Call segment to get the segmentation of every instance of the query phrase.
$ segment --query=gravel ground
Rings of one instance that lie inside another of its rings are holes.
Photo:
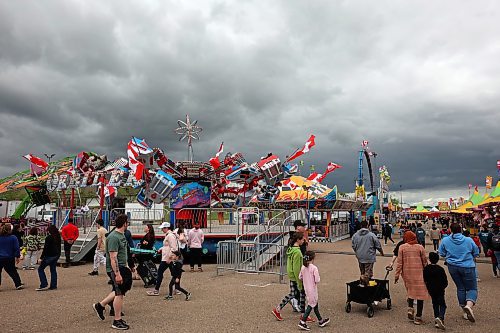
[[[169,302],[160,297],[147,297],[141,281],[134,281],[134,287],[125,299],[125,318],[134,332],[248,332],[252,331],[267,332],[282,332],[297,331],[298,316],[287,306],[282,313],[285,320],[281,322],[276,321],[271,312],[272,307],[277,305],[288,291],[288,283],[279,284],[276,276],[226,273],[222,276],[215,276],[215,265],[205,265],[203,273],[185,273],[181,285],[194,295],[188,303],[180,296]],[[0,288],[1,332],[73,332],[77,331],[100,332],[114,331],[110,328],[112,319],[107,317],[104,322],[97,319],[91,305],[105,296],[109,291],[105,274],[94,277],[86,275],[91,269],[91,264],[67,268],[58,268],[59,278],[59,289],[55,291],[35,292],[38,282],[36,271],[19,271],[27,289],[19,291],[14,290],[12,280],[3,272],[3,284]],[[360,332],[437,332],[433,325],[431,301],[424,304],[424,315],[425,325],[418,327],[406,319],[406,300],[404,284],[390,285],[393,309],[389,311],[385,309],[385,302],[377,307],[373,319],[366,316],[366,306],[353,303],[351,314],[344,311],[346,296],[346,282],[354,280],[358,277],[357,263],[353,255],[318,253],[315,264],[319,267],[322,280],[319,287],[320,309],[323,316],[332,318],[331,324],[324,328],[317,327],[316,323],[311,325],[311,331]],[[482,280],[479,284],[479,302],[475,308],[477,322],[473,324],[462,319],[456,300],[454,283],[447,288],[446,299],[448,307],[446,322],[448,332],[497,332],[500,325],[500,279],[493,279],[490,264],[479,264],[479,271]],[[333,244],[323,243],[311,245],[313,249],[328,251],[349,251],[349,240]],[[383,277],[385,265],[390,262],[390,258],[380,257],[375,267],[375,276]],[[161,292],[165,293],[168,286],[169,276],[167,272]],[[392,250],[392,246],[387,246],[387,250]]]

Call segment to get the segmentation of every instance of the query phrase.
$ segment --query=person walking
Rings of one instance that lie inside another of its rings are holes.
[[[489,231],[487,223],[483,224],[479,233],[478,234],[480,242],[484,251],[485,256],[487,256],[489,249],[488,240],[491,234],[493,234]]]
[[[445,290],[448,285],[447,277],[444,269],[437,264],[439,260],[439,255],[435,252],[431,252],[429,255],[430,264],[425,267],[423,273],[425,282],[428,292],[431,296],[435,320],[435,327],[445,331],[444,318],[447,306],[445,300]]]
[[[387,241],[388,239],[394,244],[395,244],[394,240],[392,238],[392,233],[393,229],[391,225],[387,222],[386,222],[383,227],[383,230],[384,244],[387,245]]]
[[[299,300],[298,308],[295,308],[296,311],[301,313],[301,320],[303,319],[303,315],[305,311],[305,293],[302,282],[299,278],[300,271],[303,264],[303,256],[300,247],[304,242],[304,236],[302,232],[295,232],[290,238],[288,242],[287,257],[287,273],[289,280],[289,284],[290,290],[289,294],[284,297],[279,305],[272,309],[272,312],[278,321],[282,321],[281,310],[293,299]],[[305,321],[312,321],[308,316]]]
[[[180,223],[177,228],[173,231],[176,236],[178,243],[178,247],[181,254],[182,261],[186,260],[187,254],[187,248],[188,238],[187,238],[183,223]]]
[[[115,220],[115,228],[107,237],[105,246],[106,250],[106,267],[107,273],[112,281],[112,290],[104,299],[97,303],[93,304],[93,308],[100,320],[105,320],[105,307],[109,304],[113,304],[112,310],[114,319],[111,327],[114,329],[125,330],[129,329],[129,325],[121,318],[124,298],[125,294],[132,288],[132,273],[127,266],[128,261],[127,254],[127,241],[124,234],[128,226],[128,220],[126,214],[119,214]]]
[[[23,284],[19,275],[17,271],[16,266],[20,261],[20,249],[18,240],[16,236],[12,234],[12,226],[9,222],[0,227],[0,286],[1,284],[1,274],[3,269],[5,269],[6,273],[10,276],[14,283],[16,289],[19,290],[23,289]]]
[[[58,282],[57,269],[57,263],[60,257],[61,253],[61,236],[56,226],[50,225],[47,230],[48,234],[45,239],[44,245],[41,256],[41,262],[38,268],[38,272],[40,283],[40,287],[34,290],[38,291],[53,290],[57,289]],[[45,268],[49,266],[51,275],[50,286],[49,286],[45,272]]]
[[[173,288],[175,285],[175,289],[185,295],[185,300],[187,301],[191,299],[191,294],[180,286],[180,281],[182,276],[182,272],[185,272],[182,268],[183,264],[181,260],[181,255],[180,251],[173,251],[170,256],[171,263],[170,264],[169,269],[171,273],[171,280],[169,284],[169,292],[165,299],[168,300],[173,300]]]
[[[74,218],[70,217],[68,218],[68,222],[61,230],[61,235],[64,242],[64,250],[65,254],[66,264],[64,267],[68,267],[71,263],[71,248],[75,241],[78,239],[79,235],[79,230],[73,223],[73,219]]]
[[[434,251],[437,251],[439,247],[439,244],[441,237],[440,229],[437,228],[435,224],[432,224],[432,228],[431,228],[429,237],[433,244]]]
[[[93,271],[87,274],[93,276],[98,275],[98,269],[100,265],[106,265],[106,260],[105,256],[106,250],[105,246],[107,229],[104,228],[104,222],[101,218],[96,221],[97,227],[97,246],[95,252],[93,266]]]
[[[202,265],[202,247],[204,240],[204,234],[200,227],[199,223],[195,223],[194,228],[189,231],[188,236],[187,244],[189,248],[190,260],[190,266],[191,272],[194,272],[194,267],[196,263],[199,272],[203,272]]]
[[[429,295],[423,278],[423,272],[424,268],[427,264],[427,260],[424,247],[418,244],[416,235],[410,231],[404,233],[404,239],[405,243],[400,246],[394,282],[397,284],[400,276],[403,278],[407,292],[408,312],[408,318],[417,325],[423,325],[422,316],[424,301],[429,299]],[[417,300],[417,310],[415,315],[414,308],[414,300]]]
[[[368,230],[368,222],[364,219],[361,224],[361,229],[352,237],[352,246],[357,258],[360,271],[360,282],[367,285],[369,280],[373,277],[373,270],[376,259],[376,251],[378,250],[383,257],[384,253],[380,243],[380,242],[375,234]]]
[[[318,291],[317,286],[320,281],[319,269],[314,265],[315,253],[312,251],[307,251],[303,259],[303,265],[299,274],[299,279],[302,280],[307,300],[307,306],[303,316],[299,322],[298,326],[300,329],[309,331],[310,329],[304,318],[308,318],[313,309],[320,327],[324,327],[330,322],[330,318],[322,318],[322,317],[319,311],[318,300]]]
[[[417,227],[414,232],[415,232],[417,239],[418,243],[424,247],[425,248],[426,237],[426,233],[422,226],[422,223],[418,223],[417,226]]]
[[[497,267],[500,271],[500,229],[499,225],[495,225],[494,224],[492,233],[488,236],[488,248],[492,250],[492,252],[496,259],[497,265]]]
[[[170,229],[170,222],[164,222],[158,227],[165,233],[165,237],[163,241],[163,247],[159,251],[162,255],[162,259],[159,266],[157,280],[154,289],[147,291],[147,296],[159,296],[159,290],[161,286],[163,280],[163,276],[165,272],[169,267],[171,261],[170,257],[172,252],[178,250],[177,245],[177,240],[175,235]]]
[[[463,311],[463,318],[475,323],[475,317],[473,312],[473,308],[477,301],[478,294],[477,283],[475,258],[479,255],[479,250],[471,238],[462,235],[462,227],[457,223],[452,223],[451,228],[452,235],[443,239],[439,248],[439,255],[444,257],[450,274],[456,286],[458,302]]]
[[[29,234],[26,238],[26,253],[23,264],[22,268],[23,270],[27,269],[34,270],[37,263],[38,255],[39,252],[42,247],[41,242],[38,236],[38,228],[32,227],[29,232]]]

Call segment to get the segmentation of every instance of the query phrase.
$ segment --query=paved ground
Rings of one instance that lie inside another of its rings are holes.
[[[194,294],[192,300],[186,303],[179,295],[174,301],[169,302],[160,297],[147,297],[141,281],[134,281],[134,287],[125,300],[125,318],[135,332],[252,332],[291,332],[298,331],[297,325],[298,317],[289,306],[283,310],[284,322],[276,322],[270,311],[288,291],[288,284],[277,284],[277,277],[227,273],[223,276],[215,276],[215,265],[206,265],[204,273],[186,273],[182,282],[183,286]],[[111,319],[99,321],[90,306],[109,292],[104,274],[94,278],[87,275],[91,265],[84,265],[65,269],[59,268],[59,287],[58,291],[35,292],[38,282],[36,271],[19,271],[27,288],[20,291],[13,290],[12,281],[3,273],[3,284],[0,289],[1,332],[73,332],[77,331],[100,332],[111,332]],[[432,323],[432,307],[430,301],[424,305],[425,326],[417,327],[406,319],[405,289],[403,284],[391,285],[393,310],[385,310],[385,303],[380,305],[371,319],[366,316],[366,306],[354,304],[349,314],[344,311],[346,296],[346,282],[358,278],[355,256],[319,253],[316,260],[322,279],[319,290],[321,314],[332,319],[331,326],[321,329],[312,324],[312,331],[345,332],[437,332]],[[446,294],[448,309],[446,322],[449,332],[496,332],[500,326],[500,279],[493,279],[490,264],[480,264],[479,269],[482,280],[479,284],[479,302],[475,309],[477,323],[473,324],[461,318],[461,312],[456,303],[455,288],[452,282]],[[349,240],[333,244],[312,244],[314,249],[331,251],[349,250]],[[375,268],[377,277],[383,276],[385,266],[391,258],[380,258]],[[164,284],[162,294],[166,290]]]

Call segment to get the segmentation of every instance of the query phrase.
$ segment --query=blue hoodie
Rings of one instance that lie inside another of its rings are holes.
[[[7,235],[3,236],[0,236],[0,259],[6,259],[19,258],[20,256],[20,250],[18,240],[16,236],[12,235]]]
[[[474,261],[474,258],[479,256],[479,249],[471,238],[463,236],[461,233],[457,233],[443,239],[439,247],[439,252],[440,256],[445,257],[445,260],[448,264],[460,267],[475,267],[476,265]]]

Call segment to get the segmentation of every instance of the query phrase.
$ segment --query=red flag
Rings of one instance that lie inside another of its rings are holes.
[[[219,156],[223,151],[223,141],[220,146],[219,150],[215,155],[214,157],[210,158],[209,162],[212,166],[214,169],[218,169],[221,165],[220,161],[219,160]]]
[[[296,150],[287,160],[287,162],[288,162],[310,151],[310,150],[315,144],[315,136],[313,135],[311,135],[309,139],[306,142],[303,148],[301,149]]]
[[[219,157],[219,156],[223,151],[223,141],[220,146],[219,151],[216,153],[215,157]]]
[[[472,187],[472,184],[468,184],[469,191]]]
[[[319,182],[322,176],[323,175],[315,172],[311,173],[307,178],[307,180]]]
[[[362,147],[367,147],[369,142],[370,141],[364,140],[362,142]]]
[[[317,181],[320,182],[326,177],[326,175],[334,171],[335,169],[342,168],[342,166],[332,162],[329,162],[329,163],[325,171]]]
[[[478,187],[476,184],[474,191],[477,192],[478,192]]]
[[[48,167],[48,163],[43,160],[42,159],[31,154],[29,154],[22,156],[25,158],[30,161],[31,165],[30,168],[32,173],[37,175],[42,172],[46,171]]]

